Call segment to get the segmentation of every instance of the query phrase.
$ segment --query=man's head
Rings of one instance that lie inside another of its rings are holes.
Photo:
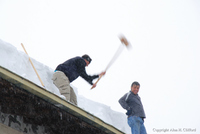
[[[86,54],[81,57],[85,60],[86,63],[86,67],[87,66],[91,63],[92,59]]]
[[[131,90],[134,94],[138,94],[140,86],[140,84],[136,81],[134,81],[131,85]]]

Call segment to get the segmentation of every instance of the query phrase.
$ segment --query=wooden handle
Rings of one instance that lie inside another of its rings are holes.
[[[121,53],[123,50],[124,46],[120,44],[120,45],[115,54],[107,66],[105,70],[105,73],[110,66],[111,66]],[[130,46],[130,45],[126,38],[124,37],[120,37],[120,40],[123,45],[124,43],[126,47]],[[101,79],[102,75],[101,75],[95,83],[96,85],[100,79]],[[93,87],[93,85],[91,89],[95,88]]]
[[[45,87],[38,73],[31,60],[29,56],[28,56],[29,58],[29,60],[34,70],[40,81],[43,87]],[[28,54],[23,44],[21,43],[22,46],[26,54],[29,55]]]
[[[95,83],[96,85],[100,79],[101,79],[103,75],[101,75]],[[93,85],[91,89],[95,88],[93,87]]]

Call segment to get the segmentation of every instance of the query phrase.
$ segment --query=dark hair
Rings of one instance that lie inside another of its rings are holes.
[[[136,81],[135,81],[131,84],[131,88],[133,85],[140,86],[140,84]]]
[[[86,60],[90,63],[92,60],[89,56],[89,55],[86,54],[81,57]]]

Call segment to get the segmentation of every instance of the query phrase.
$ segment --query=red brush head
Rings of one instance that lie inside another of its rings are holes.
[[[128,47],[129,45],[129,43],[125,37],[121,36],[122,37],[119,37],[121,42],[124,44],[126,44],[124,45]]]

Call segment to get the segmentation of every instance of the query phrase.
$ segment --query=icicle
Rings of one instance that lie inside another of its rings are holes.
[[[62,113],[60,112],[59,111],[60,115],[60,119],[62,120]]]

